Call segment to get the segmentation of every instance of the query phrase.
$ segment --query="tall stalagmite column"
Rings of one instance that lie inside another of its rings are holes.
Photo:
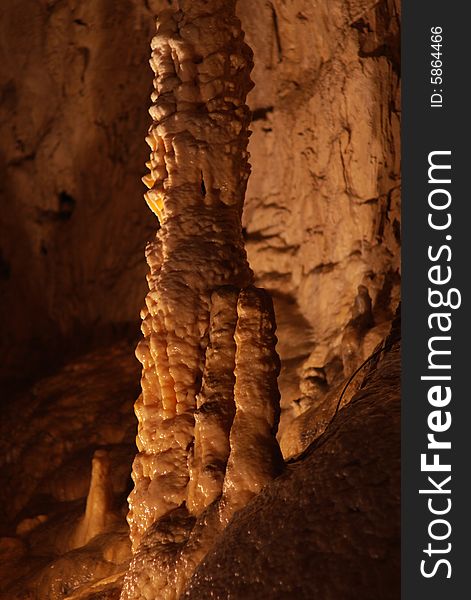
[[[152,46],[151,66],[155,72],[151,127],[147,140],[152,150],[148,168],[146,201],[161,223],[155,239],[147,248],[149,294],[142,315],[143,336],[136,353],[143,366],[142,393],[135,406],[139,424],[137,441],[139,452],[133,464],[134,489],[130,496],[129,522],[134,550],[151,535],[152,525],[176,509],[195,520],[212,508],[221,525],[256,492],[276,474],[281,458],[275,438],[279,401],[276,379],[279,368],[275,345],[273,309],[268,294],[253,287],[242,238],[241,215],[249,170],[247,146],[250,114],[245,102],[251,84],[252,55],[235,14],[235,0],[181,0],[178,8],[160,13]],[[123,597],[174,597],[175,591],[168,579],[144,583],[136,573],[152,543],[142,544],[132,564]]]

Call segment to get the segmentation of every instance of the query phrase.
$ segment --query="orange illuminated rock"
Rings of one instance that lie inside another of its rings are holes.
[[[100,534],[105,532],[111,523],[116,519],[112,512],[112,505],[113,495],[110,474],[110,461],[108,453],[104,450],[97,450],[94,455],[92,461],[92,468],[89,492],[87,498],[85,514],[79,523],[75,532],[71,540],[71,548],[79,548],[86,545],[91,539]]]
[[[235,1],[212,0],[208,2],[182,0],[179,9],[161,12],[157,22],[157,33],[152,42],[151,65],[155,73],[151,126],[147,140],[152,150],[144,183],[150,188],[144,198],[161,223],[155,239],[147,248],[149,294],[142,315],[142,338],[136,353],[143,366],[142,393],[135,406],[139,423],[137,441],[139,452],[133,464],[134,489],[129,497],[131,538],[136,555],[127,578],[122,598],[158,597],[173,598],[211,544],[212,535],[280,470],[281,455],[275,438],[279,415],[279,396],[276,379],[279,371],[273,309],[268,294],[251,286],[253,277],[246,258],[242,235],[241,216],[249,169],[247,148],[250,114],[245,102],[251,83],[252,56],[235,15]],[[150,557],[156,564],[151,573],[145,565]],[[163,540],[159,528],[164,522],[166,533]],[[179,554],[172,551],[177,543]]]

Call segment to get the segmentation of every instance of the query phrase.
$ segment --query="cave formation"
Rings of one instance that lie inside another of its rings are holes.
[[[248,173],[247,148],[250,113],[245,101],[251,82],[252,57],[235,14],[235,2],[216,0],[208,2],[181,1],[179,10],[162,11],[158,18],[150,62],[155,74],[151,126],[147,140],[151,149],[146,201],[161,222],[155,241],[147,246],[149,292],[143,313],[142,338],[136,353],[143,366],[142,394],[136,405],[139,452],[133,464],[134,488],[129,497],[129,522],[134,554],[120,598],[178,598],[192,572],[236,510],[241,508],[281,470],[282,456],[275,438],[279,414],[279,394],[276,380],[280,365],[275,349],[274,314],[269,295],[253,286],[243,242],[241,217]]]
[[[399,324],[397,314],[399,295],[399,14],[396,2],[266,2],[256,12],[249,1],[191,0],[123,3],[109,19],[110,2],[47,3],[33,7],[25,0],[7,5],[2,33],[13,50],[1,73],[4,184],[1,191],[10,202],[1,219],[2,310],[9,315],[3,332],[2,419],[1,599],[273,598],[398,598],[399,592]],[[147,213],[138,202],[139,147],[146,125],[137,96],[146,101],[145,44],[152,38],[150,63],[155,75],[148,144],[152,150],[145,174]],[[142,365],[141,384],[133,350],[145,278],[140,258],[147,238],[147,291],[136,355]],[[123,40],[122,29],[137,39]],[[25,110],[34,117],[27,127]]]

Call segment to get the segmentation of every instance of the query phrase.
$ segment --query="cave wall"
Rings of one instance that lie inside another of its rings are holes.
[[[20,379],[22,385],[4,388],[0,430],[1,468],[0,552],[4,598],[47,598],[62,599],[79,587],[88,599],[90,583],[109,576],[114,591],[95,598],[117,598],[129,557],[125,512],[136,425],[131,406],[138,392],[139,365],[132,355],[139,332],[139,313],[146,291],[144,248],[158,224],[144,202],[141,182],[149,152],[144,140],[150,121],[147,111],[152,84],[149,43],[154,31],[153,15],[169,3],[161,0],[4,0],[0,9],[0,311],[2,320],[0,377]],[[399,4],[396,0],[370,1],[364,0],[238,0],[238,12],[254,55],[254,88],[248,99],[253,115],[250,145],[252,170],[243,215],[245,242],[257,284],[270,290],[274,298],[282,369],[279,381],[282,395],[281,446],[286,458],[304,450],[327,430],[339,407],[337,401],[345,376],[345,344],[357,352],[357,366],[386,334],[399,298],[400,101]],[[94,543],[76,548],[73,539],[85,510],[94,453],[98,449],[109,456],[115,505],[110,514],[115,521]],[[377,443],[371,454],[384,451],[384,464],[395,463],[393,488],[397,489],[397,388],[389,405],[380,395],[383,373],[371,399],[375,414],[396,418],[387,442],[375,428],[370,435]],[[367,333],[355,331],[352,313],[360,284],[366,287],[373,306]],[[384,497],[378,493],[374,536],[397,548],[397,527],[383,527],[389,505],[380,510]],[[346,412],[340,464],[357,448],[361,433],[353,406],[352,428]],[[202,568],[189,594],[197,595],[207,572],[216,553]],[[282,481],[269,490],[275,504],[283,501]],[[329,537],[331,524],[316,520],[320,535]],[[317,499],[309,498],[302,509],[315,513]],[[382,557],[387,577],[394,577],[394,568]],[[30,376],[40,381],[20,391]],[[341,406],[355,396],[352,385]],[[372,578],[381,582],[381,568]]]
[[[59,1],[16,0],[2,3],[0,26],[0,151],[1,191],[0,244],[1,312],[6,316],[1,337],[2,369],[8,374],[23,376],[56,361],[64,351],[78,350],[101,339],[105,341],[126,331],[138,332],[139,311],[146,291],[144,248],[157,223],[143,202],[141,181],[147,154],[144,138],[150,121],[146,109],[152,81],[148,65],[149,41],[153,31],[153,18],[143,2],[101,0]]]
[[[161,0],[14,1],[3,2],[0,36],[0,188],[2,207],[0,218],[0,308],[4,322],[0,345],[3,375],[26,376],[54,363],[65,354],[124,334],[138,334],[138,316],[145,292],[143,249],[157,223],[142,199],[146,146],[143,141],[150,121],[146,109],[150,92],[149,42],[153,32],[153,15],[168,4]],[[367,285],[379,321],[389,318],[397,300],[399,223],[399,50],[397,1],[257,1],[239,0],[238,11],[254,54],[254,89],[249,96],[253,119],[250,147],[252,168],[244,214],[248,254],[259,284],[274,292],[280,334],[279,351],[286,365],[285,404],[295,398],[300,369],[313,350],[312,363],[322,363],[340,344],[342,329],[351,317],[351,306],[359,284]]]
[[[307,1],[260,3],[260,14],[253,19],[252,2],[239,2],[239,12],[255,56],[254,80],[256,84],[250,98],[253,115],[253,135],[250,146],[253,170],[249,183],[245,212],[249,256],[259,281],[277,293],[292,296],[310,326],[312,339],[318,344],[335,341],[340,327],[350,319],[351,301],[360,283],[367,285],[374,304],[396,279],[398,264],[400,150],[399,125],[399,38],[398,5],[392,1],[348,2],[343,1],[315,2]]]

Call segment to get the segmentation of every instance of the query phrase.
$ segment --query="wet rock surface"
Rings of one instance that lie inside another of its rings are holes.
[[[369,372],[350,404],[339,412],[324,433],[301,457],[287,465],[285,473],[267,487],[243,509],[236,514],[213,549],[198,568],[182,598],[195,599],[207,598],[239,600],[284,599],[396,599],[400,597],[400,520],[399,516],[400,464],[400,392],[399,387],[400,365],[399,346],[397,342]]]

